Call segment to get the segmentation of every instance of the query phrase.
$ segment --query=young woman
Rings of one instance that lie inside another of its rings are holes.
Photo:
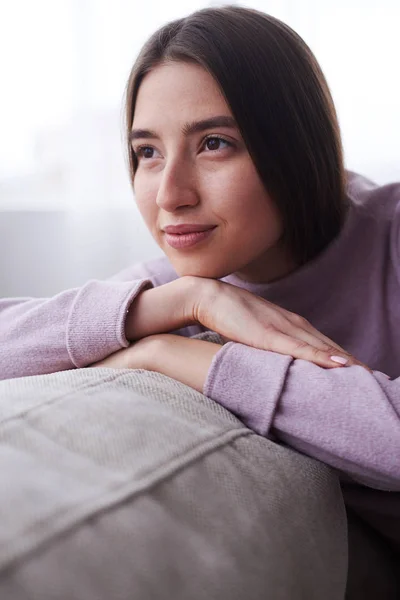
[[[358,175],[345,171],[338,122],[327,83],[311,51],[297,34],[275,18],[244,8],[228,7],[203,10],[164,26],[149,39],[134,66],[128,82],[126,114],[130,164],[135,197],[144,220],[166,257],[131,267],[107,281],[93,281],[49,299],[5,299],[0,302],[0,371],[2,379],[89,366],[148,369],[163,373],[201,391],[239,416],[253,430],[331,465],[340,472],[348,503],[400,549],[400,183],[380,187]],[[221,334],[224,345],[191,337],[207,329]]]

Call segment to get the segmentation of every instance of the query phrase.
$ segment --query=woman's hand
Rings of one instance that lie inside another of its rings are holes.
[[[206,280],[207,284],[201,288],[201,283],[197,288],[197,294],[192,294],[192,320],[218,333],[227,341],[234,341],[263,350],[267,350],[309,361],[326,368],[355,365],[359,365],[369,369],[334,342],[314,328],[307,320],[243,289],[218,280]]]

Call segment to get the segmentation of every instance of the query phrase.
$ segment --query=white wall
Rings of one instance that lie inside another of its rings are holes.
[[[34,296],[46,297],[68,288],[81,285],[91,278],[106,278],[131,264],[162,255],[161,251],[139,219],[134,209],[113,211],[104,210],[88,213],[65,211],[12,211],[0,212],[0,297],[19,296]]]

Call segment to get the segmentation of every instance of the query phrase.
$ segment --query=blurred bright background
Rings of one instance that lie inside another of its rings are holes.
[[[162,255],[141,221],[129,183],[122,139],[122,104],[125,85],[132,65],[141,46],[153,31],[166,22],[207,6],[225,4],[221,2],[187,0],[153,0],[149,2],[129,0],[0,0],[0,296],[45,296],[79,285],[92,278],[106,278],[132,263]],[[400,0],[285,0],[253,0],[236,3],[262,10],[284,20],[301,35],[314,52],[328,80],[338,112],[344,144],[346,167],[381,183],[400,181],[400,38],[398,31],[400,16]]]

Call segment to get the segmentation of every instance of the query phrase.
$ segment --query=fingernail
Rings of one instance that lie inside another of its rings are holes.
[[[330,356],[331,360],[337,363],[344,365],[348,363],[348,359],[344,358],[345,357],[335,356]]]

